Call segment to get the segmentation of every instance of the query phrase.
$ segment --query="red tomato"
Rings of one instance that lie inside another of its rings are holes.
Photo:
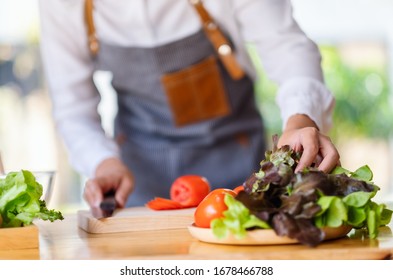
[[[209,193],[199,204],[194,213],[194,220],[196,226],[206,228],[210,228],[210,224],[213,219],[219,218],[223,217],[223,212],[228,209],[224,201],[224,198],[226,194],[234,196],[237,194],[233,190],[220,188],[221,189],[216,189]]]
[[[234,189],[233,191],[237,194],[241,191],[244,191],[244,187],[245,186],[241,185],[235,188]]]
[[[185,207],[196,207],[206,196],[210,192],[211,186],[207,179],[201,176],[197,175],[183,175],[185,176],[178,177],[173,183],[170,190],[170,199],[179,203]]]

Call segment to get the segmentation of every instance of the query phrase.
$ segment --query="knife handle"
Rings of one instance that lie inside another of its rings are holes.
[[[115,193],[113,190],[105,194],[103,201],[100,204],[100,208],[105,211],[114,211],[116,207],[117,204],[115,198]]]

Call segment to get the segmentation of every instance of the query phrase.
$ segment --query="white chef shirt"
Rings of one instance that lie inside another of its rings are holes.
[[[331,117],[334,99],[329,90],[324,86],[320,63],[321,58],[318,48],[301,30],[293,18],[290,0],[205,0],[204,5],[223,30],[228,34],[235,45],[237,58],[248,74],[255,80],[256,73],[248,56],[245,44],[252,43],[256,48],[268,77],[279,84],[277,100],[284,126],[290,116],[296,114],[306,114],[316,123],[322,132],[326,132],[331,124]],[[45,72],[53,105],[53,113],[57,128],[69,152],[71,162],[76,170],[89,177],[93,176],[97,165],[107,157],[119,157],[119,150],[113,139],[105,135],[97,109],[101,98],[94,85],[92,77],[94,69],[88,48],[86,29],[83,10],[84,0],[39,0],[41,24],[41,47]],[[94,19],[99,40],[108,43],[123,46],[154,47],[191,35],[201,28],[200,20],[194,8],[185,0],[95,0]]]

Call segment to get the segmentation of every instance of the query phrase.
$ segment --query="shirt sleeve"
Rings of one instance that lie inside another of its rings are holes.
[[[83,16],[83,1],[64,1],[54,0],[50,1],[40,0],[39,4],[40,14],[41,33],[40,44],[45,76],[52,104],[52,110],[57,130],[62,138],[68,151],[71,163],[77,171],[88,177],[94,176],[95,169],[102,160],[109,157],[119,157],[119,152],[116,144],[111,138],[106,136],[101,124],[101,120],[97,108],[100,101],[100,96],[93,82],[93,64],[88,49]]]
[[[293,11],[290,0],[235,0],[235,15],[244,40],[254,45],[259,53],[261,60],[268,77],[279,85],[276,101],[280,109],[284,128],[289,117],[295,114],[306,114],[316,123],[321,131],[326,133],[330,129],[332,121],[332,113],[335,101],[333,95],[324,84],[321,66],[321,58],[319,50],[316,44],[306,36],[293,17]]]

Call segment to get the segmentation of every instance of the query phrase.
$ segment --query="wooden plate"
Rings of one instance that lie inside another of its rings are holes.
[[[214,235],[212,230],[208,228],[203,228],[197,227],[193,224],[187,227],[192,236],[201,241],[209,243],[223,244],[236,245],[269,245],[290,244],[294,244],[299,243],[299,241],[284,236],[284,237],[279,236],[271,229],[250,230],[244,238],[238,239],[233,235],[229,233],[225,238],[221,239],[218,238]],[[323,228],[324,233],[325,231],[325,236],[324,240],[328,240],[332,239],[341,238],[345,236],[353,229],[349,226],[342,226],[335,228]]]

